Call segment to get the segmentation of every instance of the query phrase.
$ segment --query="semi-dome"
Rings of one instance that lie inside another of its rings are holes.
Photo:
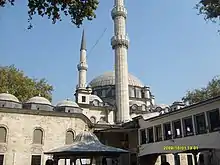
[[[11,94],[7,93],[0,93],[0,100],[11,101],[15,102],[19,102],[18,98]]]
[[[31,98],[25,103],[29,103],[40,104],[51,105],[51,102],[47,99],[43,97],[40,96],[36,96]]]
[[[57,103],[56,107],[79,107],[77,103],[68,99],[61,101]]]
[[[107,72],[93,79],[89,84],[90,85],[93,87],[106,86],[111,85],[115,85],[115,72]],[[129,73],[128,74],[128,83],[131,87],[132,86],[144,87],[143,83],[136,77],[133,75]]]

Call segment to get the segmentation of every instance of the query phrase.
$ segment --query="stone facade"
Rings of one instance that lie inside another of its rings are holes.
[[[0,143],[0,155],[4,155],[4,165],[30,165],[32,155],[41,155],[41,164],[43,165],[47,159],[48,156],[43,155],[43,152],[48,151],[55,148],[64,146],[66,142],[67,135],[67,131],[72,131],[76,137],[76,135],[84,130],[88,130],[88,128],[91,124],[88,118],[82,114],[69,114],[57,112],[35,111],[26,110],[22,109],[6,109],[0,108],[0,128],[4,127],[7,131],[6,136],[6,142],[2,141]],[[33,138],[34,138],[34,129],[39,129],[43,131],[42,144],[34,144]]]

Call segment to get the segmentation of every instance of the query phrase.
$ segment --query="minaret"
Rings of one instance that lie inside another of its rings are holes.
[[[78,87],[76,88],[81,89],[85,89],[86,87],[86,81],[87,71],[88,67],[86,59],[86,43],[84,30],[83,30],[81,43],[80,54],[80,62],[77,66],[77,67],[79,74]]]
[[[127,35],[126,32],[126,23],[127,11],[125,7],[124,6],[124,0],[114,0],[114,7],[111,12],[112,18],[114,22],[114,35],[111,40],[111,45],[115,52],[115,78],[116,98],[117,113],[116,118],[117,122],[122,123],[130,120],[129,107],[129,101],[128,80],[128,72],[127,53],[129,44],[129,40]]]
[[[86,86],[86,82],[87,72],[88,67],[86,59],[86,43],[84,30],[83,30],[81,43],[80,54],[80,62],[77,66],[78,71],[79,75],[78,85],[77,86],[75,95],[76,99],[76,102],[82,104],[89,104],[89,97],[91,93],[91,89]]]

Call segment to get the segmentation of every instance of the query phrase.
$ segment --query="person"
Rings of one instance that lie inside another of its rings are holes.
[[[167,162],[163,162],[163,163],[160,164],[162,165],[171,165]]]

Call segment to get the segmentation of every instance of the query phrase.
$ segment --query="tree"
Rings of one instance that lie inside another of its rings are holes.
[[[188,91],[186,94],[186,96],[182,98],[183,102],[188,103],[189,105],[197,103],[214,97],[220,96],[220,77],[218,76],[214,77],[210,82],[208,82],[207,86],[200,89],[196,89],[192,91]]]
[[[205,16],[205,20],[211,20],[212,22],[216,22],[220,20],[220,0],[200,0],[198,4],[196,5],[196,9],[200,10],[199,11],[199,14],[201,14]]]
[[[85,18],[89,20],[91,20],[96,17],[95,12],[98,6],[98,0],[28,0],[28,14],[29,18],[28,21],[30,24],[28,28],[28,29],[32,28],[31,21],[34,15],[38,15],[43,17],[46,16],[50,19],[51,19],[53,24],[55,24],[59,19],[61,22],[61,17],[64,16],[70,16],[70,21],[78,27],[80,27],[81,24],[82,26],[83,21]],[[13,6],[15,4],[15,0],[0,0],[0,7],[5,7],[6,4],[9,4]]]
[[[24,75],[23,71],[22,71],[18,69],[13,65],[9,66],[6,66],[0,67],[0,93],[7,92],[16,96],[21,102],[25,102],[26,101],[32,97],[36,96],[40,94],[41,96],[46,98],[50,100],[51,102],[52,98],[52,95],[53,87],[47,83],[48,82],[44,79],[32,79]]]

